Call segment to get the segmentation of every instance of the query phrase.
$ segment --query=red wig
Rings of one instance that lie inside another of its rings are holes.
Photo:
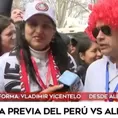
[[[92,11],[89,17],[88,24],[88,26],[85,31],[87,33],[91,40],[95,40],[94,36],[93,38],[92,32],[93,28],[95,28],[97,21],[102,21],[107,25],[108,25],[114,29],[118,29],[118,0],[98,0],[98,2],[94,5],[91,7],[91,11]]]

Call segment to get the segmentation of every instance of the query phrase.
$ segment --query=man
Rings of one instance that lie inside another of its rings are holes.
[[[92,33],[92,35],[96,40],[100,47],[101,53],[104,55],[102,59],[96,61],[90,65],[87,71],[86,77],[85,80],[85,84],[84,91],[87,92],[107,92],[105,93],[113,92],[117,92],[118,90],[118,0],[99,0],[97,4],[93,6],[92,11],[89,18],[89,23],[87,31],[90,33],[88,34]]]
[[[22,21],[23,19],[23,11],[17,8],[15,9],[13,9],[11,13],[11,19],[15,22]]]

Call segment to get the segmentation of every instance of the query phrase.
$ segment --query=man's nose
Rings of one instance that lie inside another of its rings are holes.
[[[19,15],[23,14],[19,11],[19,12],[16,13]]]
[[[96,38],[97,41],[101,41],[104,40],[105,34],[100,30]]]

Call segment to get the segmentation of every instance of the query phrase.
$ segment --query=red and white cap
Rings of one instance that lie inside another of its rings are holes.
[[[34,15],[39,14],[43,14],[51,18],[54,22],[56,25],[56,18],[54,9],[48,5],[48,4],[44,2],[34,1],[35,2],[31,2],[27,4],[25,9],[24,18],[23,18],[25,22],[27,20]]]

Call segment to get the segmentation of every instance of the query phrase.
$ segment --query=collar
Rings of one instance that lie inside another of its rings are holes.
[[[42,60],[46,60],[48,57],[48,52],[50,48],[47,49],[43,51],[37,51],[33,49],[30,47],[29,46],[31,54],[31,55],[36,58]]]
[[[109,56],[103,56],[103,60],[104,59],[106,63],[109,62],[109,66],[114,69],[116,69],[114,70],[118,69],[118,65],[115,64],[117,63],[114,63],[111,61]]]

